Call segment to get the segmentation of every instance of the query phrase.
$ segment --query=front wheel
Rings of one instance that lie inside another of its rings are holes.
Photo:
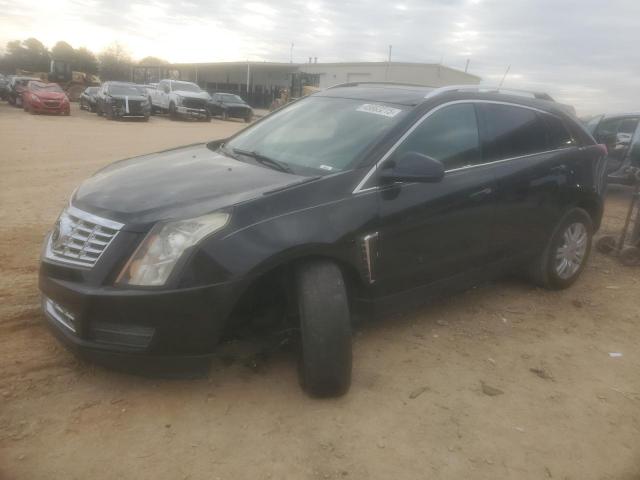
[[[297,290],[297,297],[300,320],[301,350],[299,366],[300,380],[303,387],[311,396],[320,397],[340,396],[348,390],[351,382],[352,356],[350,314],[347,290],[341,270],[335,263],[323,260],[314,260],[299,265],[295,275]]]
[[[584,269],[591,249],[593,230],[593,223],[588,213],[581,209],[575,208],[566,213],[554,230],[543,252],[532,265],[530,273],[535,283],[542,287],[557,290],[568,288],[577,280]]]

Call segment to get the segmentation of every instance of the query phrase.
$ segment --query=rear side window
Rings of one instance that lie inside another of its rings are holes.
[[[482,104],[481,109],[481,121],[484,127],[485,134],[484,151],[484,159],[488,162],[542,152],[548,150],[547,141],[547,127],[541,117],[533,110],[512,106],[496,104]]]
[[[396,156],[409,152],[418,152],[441,161],[447,170],[453,169],[480,163],[480,144],[474,104],[456,104],[437,111],[425,119],[405,140],[398,148],[395,153]]]
[[[561,119],[552,115],[541,114],[546,125],[547,133],[547,149],[550,150],[569,147],[575,144],[574,140],[564,123]]]

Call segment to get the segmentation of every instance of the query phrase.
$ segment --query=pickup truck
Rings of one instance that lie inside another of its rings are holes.
[[[183,81],[163,79],[158,84],[155,90],[149,89],[153,112],[168,113],[172,119],[183,118],[195,118],[210,122],[210,114],[208,108],[208,104],[210,97],[208,93],[202,90],[199,86],[194,83]]]

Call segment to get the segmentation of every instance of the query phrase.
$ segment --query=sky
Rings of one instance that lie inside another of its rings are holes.
[[[582,115],[640,110],[640,0],[271,0],[257,1],[227,0],[148,1],[108,0],[0,0],[0,49],[10,40],[36,37],[49,47],[63,39],[76,48],[83,46],[98,52],[116,41],[124,45],[136,60],[151,55],[173,62],[256,61],[289,61],[293,42],[293,62],[306,62],[309,57],[318,57],[318,62],[355,61],[385,61],[391,44],[393,61],[439,63],[462,70],[469,58],[469,72],[481,76],[485,85],[497,85],[510,65],[504,86],[546,91],[559,100],[574,105]]]

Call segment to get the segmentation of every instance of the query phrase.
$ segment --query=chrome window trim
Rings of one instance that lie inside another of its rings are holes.
[[[476,104],[494,104],[511,106],[531,110],[548,115],[554,114],[541,109],[525,105],[502,101],[473,99],[449,101],[439,105],[423,115],[420,119],[411,126],[382,157],[376,164],[372,166],[355,188],[351,194],[356,194],[379,189],[377,185],[364,188],[368,181],[380,165],[388,159],[393,154],[400,144],[420,126],[425,120],[438,111],[448,106],[467,103]],[[517,160],[528,157],[566,150],[578,147],[574,144],[573,146],[528,154],[520,156],[497,160],[489,162],[461,167],[454,169],[446,170],[445,174],[504,162]]]

